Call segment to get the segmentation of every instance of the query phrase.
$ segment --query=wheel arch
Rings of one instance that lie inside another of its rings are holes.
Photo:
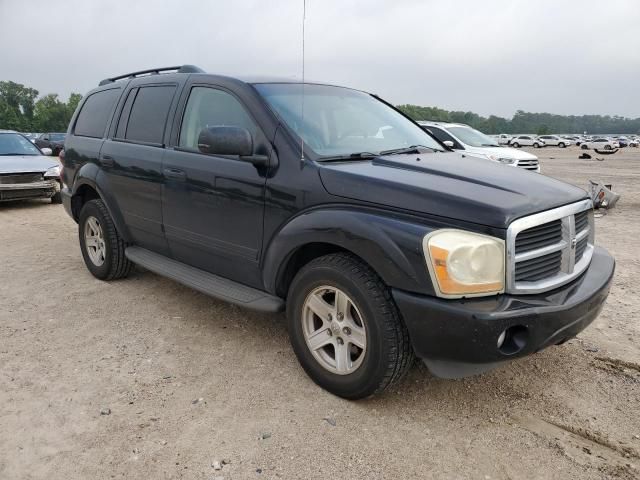
[[[95,179],[100,177],[99,175],[95,177],[85,174],[81,170],[76,178],[73,187],[73,192],[71,198],[71,210],[74,220],[78,222],[80,212],[85,203],[94,199],[100,199],[105,204],[106,208],[114,223],[118,234],[127,242],[131,242],[131,237],[120,211],[115,206],[117,205],[114,199],[106,193],[106,190],[101,188],[99,184]]]
[[[290,221],[274,235],[263,257],[263,280],[267,291],[286,299],[288,288],[296,273],[306,264],[316,258],[330,253],[345,252],[352,254],[372,268],[388,286],[409,291],[432,294],[433,290],[421,248],[422,237],[431,230],[427,227],[366,211],[356,211],[345,208],[327,208],[303,213]]]

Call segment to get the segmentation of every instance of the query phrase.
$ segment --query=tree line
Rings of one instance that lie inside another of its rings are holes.
[[[584,115],[580,116],[570,115],[558,115],[547,113],[535,113],[518,110],[511,119],[495,116],[484,117],[472,112],[450,111],[434,107],[428,107],[406,104],[397,106],[402,111],[415,120],[425,120],[462,123],[467,124],[487,134],[512,133],[534,133],[540,135],[552,133],[561,134],[573,133],[578,134],[585,132],[589,134],[640,134],[640,118],[627,118],[620,116]]]
[[[534,113],[518,110],[511,119],[495,116],[484,117],[472,112],[450,111],[435,107],[427,107],[409,104],[404,104],[397,107],[414,120],[425,120],[464,123],[488,134],[509,133],[534,133],[538,134],[559,133],[574,133],[605,134],[609,133],[628,134],[640,134],[640,118],[631,119],[619,116],[586,115],[578,116],[557,115],[548,113]],[[73,92],[65,103],[57,94],[48,94],[39,98],[39,91],[11,81],[0,81],[0,129],[8,129],[26,132],[43,132],[66,131],[70,120],[82,96]]]
[[[60,100],[58,94],[48,94],[38,98],[39,92],[35,89],[26,87],[21,84],[10,81],[0,81],[0,129],[6,129],[24,132],[65,132],[72,116],[82,96],[76,93],[72,93],[66,102]]]

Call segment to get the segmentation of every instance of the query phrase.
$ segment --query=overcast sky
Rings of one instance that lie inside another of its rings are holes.
[[[307,0],[306,33],[306,77],[375,92],[393,103],[408,103],[510,117],[517,110],[571,114],[605,114],[640,117],[640,0],[435,0]],[[65,100],[71,92],[84,93],[106,77],[144,68],[192,63],[212,73],[301,77],[302,0],[0,0],[0,80],[12,80],[38,89],[42,93],[59,93]]]

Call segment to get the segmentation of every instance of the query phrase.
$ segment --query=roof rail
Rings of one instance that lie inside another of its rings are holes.
[[[175,71],[175,73],[205,73],[205,71],[198,67],[193,65],[184,65],[180,66],[176,66],[143,70],[125,74],[118,76],[105,79],[100,82],[99,87],[125,78],[130,79],[135,78],[139,76],[148,74],[152,75],[159,74],[162,72]]]

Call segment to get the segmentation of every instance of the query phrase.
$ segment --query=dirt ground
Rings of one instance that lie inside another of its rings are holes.
[[[564,479],[640,478],[640,326],[638,322],[640,269],[640,149],[625,149],[600,161],[578,160],[578,148],[538,150],[544,173],[584,187],[590,179],[602,179],[623,196],[616,208],[597,220],[597,242],[617,257],[617,271],[611,295],[599,319],[575,339],[482,376],[455,381],[435,379],[421,364],[414,367],[404,382],[380,397],[352,403],[326,393],[309,380],[297,362],[287,339],[284,316],[253,313],[212,299],[141,269],[125,280],[105,284],[91,276],[83,264],[78,245],[76,226],[60,206],[38,201],[0,205],[0,479],[272,479],[359,478]]]

